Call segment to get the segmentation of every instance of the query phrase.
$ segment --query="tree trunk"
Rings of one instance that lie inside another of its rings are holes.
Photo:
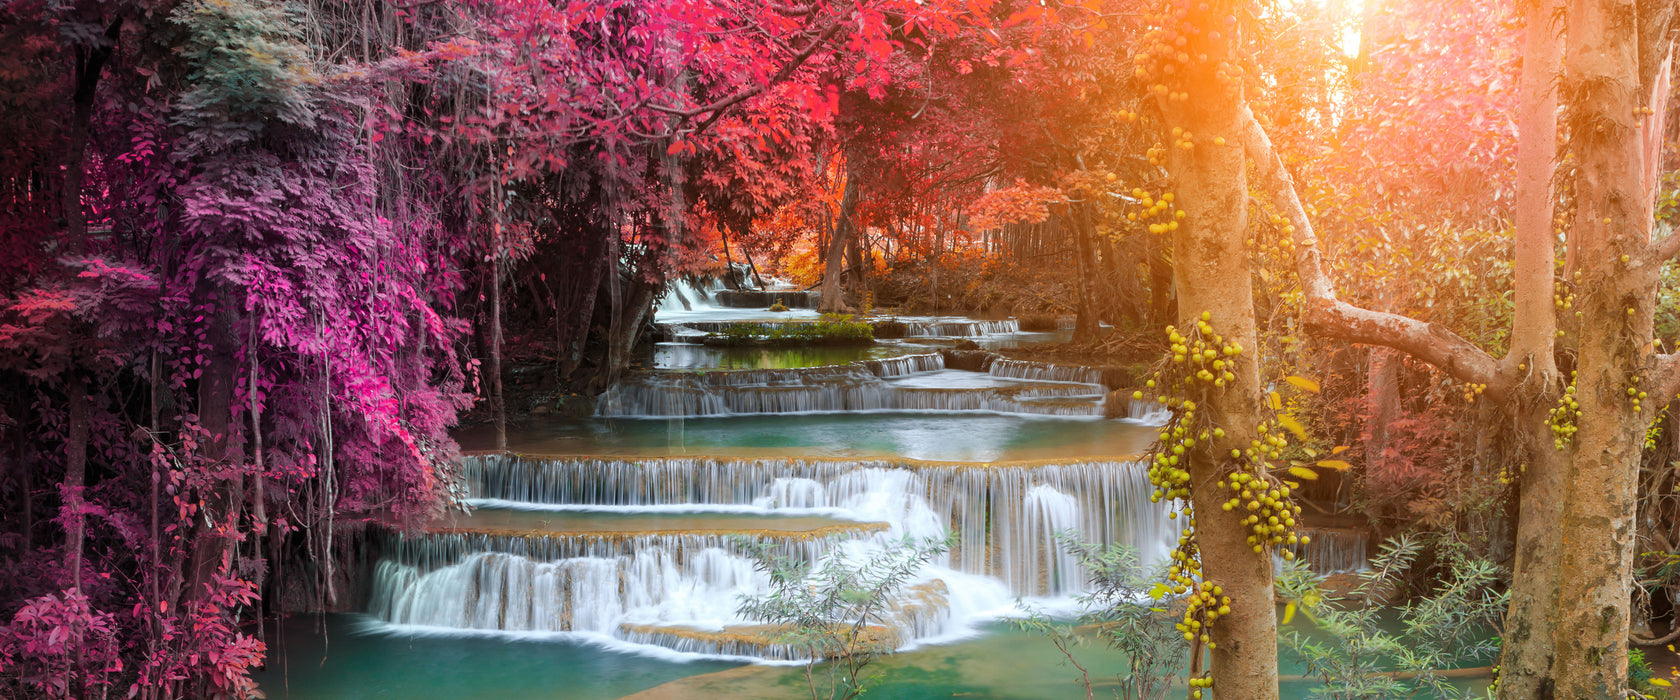
[[[1168,163],[1187,217],[1171,238],[1181,324],[1192,328],[1206,311],[1216,332],[1246,348],[1258,348],[1249,259],[1244,247],[1248,204],[1247,169],[1241,146],[1213,144],[1214,135],[1236,136],[1242,131],[1245,111],[1240,92],[1227,88],[1215,73],[1222,59],[1236,59],[1229,38],[1213,39],[1208,27],[1186,51],[1206,53],[1212,61],[1184,65],[1175,87],[1193,96],[1185,104],[1159,99],[1167,122],[1201,137],[1192,151],[1174,147]],[[1222,508],[1228,493],[1213,485],[1229,472],[1225,456],[1259,438],[1260,392],[1256,351],[1234,356],[1234,379],[1204,407],[1215,426],[1222,426],[1226,437],[1213,439],[1211,450],[1191,450],[1190,476],[1195,536],[1205,580],[1220,586],[1233,601],[1230,615],[1221,615],[1212,626],[1211,670],[1217,697],[1268,700],[1278,699],[1277,628],[1270,550],[1258,552],[1249,544],[1244,512]],[[1223,1],[1207,12],[1192,12],[1185,20],[1214,26],[1233,9]]]
[[[852,234],[853,221],[858,195],[859,180],[855,158],[848,155],[845,168],[846,178],[840,207],[827,248],[825,271],[821,289],[820,312],[825,313],[841,313],[847,311],[841,287],[841,264],[848,240]]]
[[[497,219],[491,226],[490,254],[492,260],[491,271],[489,325],[486,371],[487,388],[490,395],[492,417],[495,427],[497,451],[505,451],[507,447],[506,426],[506,408],[503,387],[503,359],[502,294],[503,261],[500,213],[500,195],[498,190]]]
[[[1387,473],[1391,445],[1390,428],[1400,416],[1400,400],[1398,378],[1399,357],[1392,351],[1382,347],[1375,347],[1370,350],[1367,369],[1366,428],[1364,437],[1365,469],[1368,477],[1376,477],[1375,481],[1382,481],[1381,476]]]
[[[1096,264],[1093,253],[1091,202],[1078,202],[1073,204],[1067,220],[1073,234],[1076,262],[1076,291],[1077,297],[1075,326],[1072,341],[1077,344],[1089,343],[1094,340],[1097,332],[1097,321],[1094,309],[1096,302]]]
[[[237,465],[241,458],[234,448],[233,398],[238,369],[234,359],[232,330],[239,320],[231,305],[238,296],[227,289],[206,283],[208,291],[199,298],[210,299],[214,310],[209,313],[207,340],[209,344],[199,385],[198,409],[199,423],[209,436],[201,446],[201,458],[222,476],[211,479],[207,491],[200,494],[201,510],[188,572],[186,597],[190,600],[199,600],[209,594],[209,586],[217,573],[226,569],[238,531],[238,512],[242,505]]]
[[[1536,0],[1525,5],[1525,36],[1520,91],[1515,230],[1513,345],[1502,370],[1520,378],[1514,417],[1523,467],[1518,479],[1518,503],[1512,585],[1501,653],[1499,697],[1503,700],[1539,700],[1551,693],[1551,670],[1558,603],[1558,541],[1555,533],[1561,517],[1565,458],[1555,447],[1546,420],[1558,397],[1558,371],[1554,358],[1556,320],[1552,300],[1554,248],[1553,213],[1555,198],[1550,182],[1557,149],[1557,96],[1553,82],[1561,64],[1562,38],[1557,16],[1562,0]]]
[[[1580,405],[1560,532],[1561,568],[1559,605],[1553,674],[1558,698],[1622,698],[1627,696],[1627,648],[1634,549],[1636,482],[1647,415],[1637,410],[1629,393],[1644,390],[1636,384],[1651,348],[1656,285],[1661,262],[1647,258],[1652,221],[1647,215],[1638,111],[1647,105],[1639,93],[1639,36],[1643,32],[1634,0],[1575,0],[1570,11],[1563,94],[1568,95],[1571,142],[1577,165],[1575,184],[1577,211],[1571,238],[1576,241],[1579,294],[1574,304],[1582,313],[1575,395]]]
[[[1172,303],[1173,285],[1173,271],[1171,265],[1165,256],[1165,246],[1160,236],[1151,234],[1147,239],[1146,246],[1150,280],[1150,299],[1149,318],[1152,325],[1163,326],[1170,322],[1177,315]]]
[[[575,299],[574,315],[569,324],[562,330],[558,341],[561,360],[559,371],[559,381],[564,386],[575,386],[576,382],[573,376],[584,359],[593,321],[598,293],[604,282],[603,274],[612,270],[615,263],[601,255],[597,264],[586,264],[573,288],[580,294]]]
[[[658,286],[633,279],[626,303],[621,310],[614,310],[615,314],[623,313],[623,318],[615,320],[612,325],[614,330],[608,341],[608,357],[627,358],[611,366],[597,377],[598,384],[592,388],[591,394],[603,390],[620,376],[639,339],[656,299]]]
[[[104,35],[107,44],[93,48],[85,55],[76,49],[75,90],[72,96],[72,114],[67,131],[62,207],[66,222],[66,248],[71,257],[80,257],[85,254],[86,222],[81,200],[84,186],[86,151],[97,87],[105,64],[114,50],[124,20],[120,15],[108,28]],[[83,503],[89,430],[87,380],[78,369],[71,368],[67,385],[68,416],[63,507],[69,515],[66,531],[66,548],[73,587],[80,588],[85,522]]]
[[[727,237],[727,227],[719,227],[719,235],[725,257],[725,268],[724,283],[726,288],[731,289],[738,290],[742,287],[736,277],[731,254]]]
[[[867,301],[872,298],[870,291],[870,282],[863,252],[863,240],[866,234],[861,228],[853,227],[853,235],[849,236],[846,253],[848,263],[852,271],[852,297],[857,300],[861,308],[867,310],[868,305]]]
[[[751,272],[754,280],[758,289],[764,289],[767,287],[745,242],[741,243],[741,249]]]
[[[103,34],[106,44],[90,49],[85,57],[77,48],[76,89],[72,97],[72,116],[67,128],[67,135],[63,200],[63,206],[67,224],[67,249],[72,257],[85,254],[85,219],[82,209],[81,200],[85,174],[85,155],[98,83],[101,78],[104,65],[112,54],[119,38],[124,19],[119,15]]]
[[[66,531],[66,547],[72,587],[80,589],[85,521],[83,497],[89,430],[87,379],[78,371],[72,370],[67,393],[67,406],[66,469],[63,502],[63,508],[69,515]]]

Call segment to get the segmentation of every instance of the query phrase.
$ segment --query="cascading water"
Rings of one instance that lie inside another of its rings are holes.
[[[972,623],[1011,610],[1019,597],[1065,597],[1086,590],[1088,574],[1057,538],[1071,532],[1081,541],[1130,545],[1147,566],[1166,558],[1180,531],[1151,500],[1147,473],[1136,461],[1095,459],[1013,463],[939,463],[892,460],[696,457],[602,458],[499,455],[466,456],[461,462],[473,505],[502,516],[453,517],[420,532],[386,534],[380,540],[368,611],[378,621],[397,626],[508,632],[580,634],[691,653],[792,660],[802,653],[736,613],[742,597],[765,592],[770,582],[748,551],[766,547],[777,556],[810,563],[867,561],[907,540],[952,542],[890,600],[879,630],[895,647],[967,633]],[[597,416],[615,418],[696,417],[839,412],[985,412],[1100,419],[1107,393],[1100,369],[999,360],[985,373],[946,369],[940,352],[802,368],[646,372],[625,378],[598,399]],[[1016,331],[1014,322],[930,320],[907,322],[910,336],[968,336]],[[1158,421],[1158,406],[1134,401],[1130,422]],[[701,318],[686,323],[690,333],[702,333],[718,322]],[[788,525],[801,518],[822,524]]]
[[[1020,332],[1019,322],[1014,319],[991,321],[980,320],[916,319],[900,319],[905,325],[904,336],[909,337],[975,337]]]
[[[989,321],[983,320],[926,318],[898,318],[893,320],[903,324],[905,337],[924,338],[972,338],[1020,332],[1019,323],[1013,319]],[[760,317],[755,318],[679,320],[675,321],[689,331],[701,334],[722,332],[733,325],[744,322],[768,323],[772,324],[808,322],[816,317],[796,314],[791,315],[798,320],[780,321],[766,321]]]
[[[679,308],[685,311],[701,311],[721,308],[715,301],[714,294],[726,288],[722,281],[711,278],[700,280],[689,278],[683,278],[670,283],[661,302],[662,307]]]
[[[745,370],[710,372],[649,372],[629,377],[610,388],[597,402],[598,417],[677,417],[878,411],[990,412],[1039,415],[1096,417],[1103,414],[1104,389],[1099,385],[1068,379],[1046,379],[1035,382],[993,372],[1000,380],[988,386],[922,386],[908,380],[920,374],[943,369],[943,355],[929,353],[838,365],[784,370]],[[1066,367],[1058,376],[1082,376]]]
[[[1130,401],[1128,419],[1144,425],[1157,426],[1164,426],[1171,420],[1172,414],[1171,409],[1164,404],[1151,400],[1142,400],[1134,399]]]
[[[1308,543],[1294,547],[1296,555],[1306,561],[1310,568],[1320,574],[1344,573],[1365,569],[1369,560],[1367,535],[1363,530],[1320,528],[1305,528],[1299,533],[1308,536]]]
[[[1038,362],[1007,359],[999,359],[991,363],[988,371],[992,376],[1040,381],[1071,382],[1087,384],[1103,384],[1103,373],[1102,369],[1073,365],[1058,365]]]
[[[1160,505],[1150,502],[1151,487],[1144,469],[1136,462],[1094,461],[1021,465],[957,465],[859,461],[681,458],[630,460],[575,458],[548,459],[498,455],[465,457],[464,469],[472,495],[480,498],[537,503],[630,506],[667,506],[677,504],[752,505],[766,510],[822,508],[849,512],[855,519],[890,523],[889,536],[928,537],[954,527],[958,539],[951,553],[953,569],[1000,579],[1021,595],[1064,594],[1082,589],[1083,571],[1061,578],[1065,583],[1046,583],[1041,575],[1044,553],[1055,549],[1050,537],[1056,529],[1074,529],[1085,539],[1133,546],[1145,563],[1159,562],[1176,543],[1178,532]],[[1046,507],[1072,505],[1051,516]],[[925,511],[910,506],[925,503]]]

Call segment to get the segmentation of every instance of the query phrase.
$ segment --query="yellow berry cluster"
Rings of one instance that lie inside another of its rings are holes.
[[[1288,499],[1291,487],[1267,473],[1267,458],[1277,458],[1288,442],[1276,425],[1266,421],[1256,428],[1260,437],[1251,441],[1247,449],[1231,447],[1228,458],[1213,453],[1215,444],[1227,438],[1226,430],[1198,412],[1198,404],[1218,396],[1237,381],[1236,364],[1245,351],[1239,342],[1228,342],[1212,328],[1210,312],[1203,312],[1192,328],[1167,327],[1171,361],[1163,362],[1155,377],[1145,384],[1158,401],[1174,409],[1173,419],[1158,434],[1160,440],[1149,459],[1148,475],[1154,488],[1151,501],[1173,503],[1168,516],[1176,519],[1182,511],[1189,523],[1172,554],[1167,578],[1174,594],[1187,596],[1185,611],[1177,626],[1187,641],[1214,646],[1208,631],[1219,617],[1230,614],[1232,601],[1218,584],[1204,579],[1195,538],[1196,520],[1191,505],[1190,459],[1197,453],[1223,461],[1218,488],[1231,490],[1231,499],[1221,504],[1223,510],[1246,512],[1243,521],[1249,544],[1258,554],[1270,546],[1307,542],[1294,531],[1302,511]],[[1192,679],[1195,690],[1211,686],[1211,679]],[[1144,399],[1145,392],[1134,391],[1133,399]],[[1281,555],[1292,560],[1293,551],[1283,550]]]
[[[1274,213],[1268,215],[1267,221],[1271,224],[1271,230],[1281,235],[1272,236],[1267,239],[1248,238],[1245,243],[1257,255],[1269,254],[1278,258],[1279,266],[1286,277],[1293,277],[1295,273],[1292,261],[1294,243],[1293,239],[1296,228],[1283,217]]]
[[[1638,385],[1640,381],[1640,377],[1636,375],[1632,375],[1629,379],[1630,385],[1626,388],[1626,392],[1630,399],[1632,410],[1637,413],[1642,411],[1641,400],[1647,398],[1647,393],[1638,389]]]
[[[1167,162],[1167,148],[1160,143],[1156,143],[1146,150],[1146,158],[1151,166],[1161,167],[1165,167]]]
[[[1211,674],[1189,679],[1189,685],[1192,689],[1191,696],[1194,700],[1200,700],[1204,695],[1203,688],[1212,688],[1213,684],[1213,679]],[[1213,646],[1210,641],[1209,646]]]
[[[1175,76],[1210,62],[1210,56],[1200,49],[1207,45],[1218,46],[1234,32],[1237,21],[1236,16],[1213,17],[1207,2],[1193,6],[1189,3],[1165,2],[1158,11],[1144,15],[1144,19],[1155,27],[1142,36],[1133,59],[1135,78],[1149,86],[1148,90],[1171,102],[1185,102],[1193,98],[1182,86],[1177,88],[1167,83],[1177,83]],[[1244,69],[1224,61],[1215,61],[1215,75],[1224,90],[1233,91],[1241,79]]]
[[[1467,403],[1475,403],[1476,397],[1483,394],[1487,388],[1487,384],[1473,383],[1466,383],[1464,390],[1464,397]]]
[[[1571,310],[1573,307],[1574,294],[1566,288],[1563,282],[1559,281],[1554,283],[1554,306],[1559,311]]]
[[[1147,230],[1153,234],[1163,234],[1175,231],[1179,228],[1179,223],[1188,215],[1182,210],[1174,209],[1175,194],[1171,192],[1161,193],[1159,198],[1140,188],[1134,188],[1130,194],[1142,204],[1140,210],[1128,212],[1127,219],[1131,222],[1147,222]]]
[[[1240,469],[1228,475],[1218,485],[1233,492],[1232,498],[1221,504],[1222,510],[1249,513],[1243,521],[1250,533],[1246,542],[1259,554],[1269,545],[1295,545],[1308,543],[1311,539],[1296,532],[1297,519],[1301,514],[1301,507],[1289,500],[1290,486],[1265,473],[1263,469],[1245,471]],[[1294,559],[1293,551],[1285,549],[1279,553],[1285,560]],[[1276,436],[1271,436],[1278,439],[1277,448],[1287,443]]]
[[[1208,634],[1213,622],[1222,614],[1229,614],[1231,599],[1223,594],[1222,588],[1204,579],[1195,589],[1188,598],[1188,606],[1183,620],[1176,625],[1187,641],[1198,641],[1212,648],[1217,647]]]
[[[1175,147],[1188,151],[1194,149],[1194,137],[1192,133],[1176,126],[1171,129]]]
[[[1554,435],[1554,444],[1557,450],[1564,450],[1571,444],[1578,429],[1577,424],[1580,413],[1580,406],[1575,396],[1576,392],[1575,379],[1577,373],[1571,372],[1571,381],[1560,398],[1556,407],[1552,409],[1547,422]]]

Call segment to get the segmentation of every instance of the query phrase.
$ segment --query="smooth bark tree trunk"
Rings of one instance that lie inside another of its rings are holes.
[[[1577,167],[1575,182],[1576,216],[1571,236],[1577,243],[1576,270],[1580,273],[1575,307],[1582,311],[1575,396],[1580,406],[1560,532],[1561,568],[1559,606],[1553,673],[1556,697],[1617,699],[1627,697],[1627,650],[1635,527],[1636,483],[1648,414],[1634,411],[1629,392],[1645,391],[1637,383],[1651,350],[1656,286],[1661,263],[1647,256],[1652,223],[1646,206],[1639,114],[1647,104],[1640,94],[1639,38],[1642,30],[1637,3],[1632,0],[1577,0],[1571,4],[1563,92],[1568,98],[1571,144]]]
[[[1561,518],[1565,457],[1555,446],[1546,420],[1559,395],[1559,373],[1554,358],[1556,321],[1552,298],[1554,249],[1553,216],[1555,197],[1550,182],[1557,153],[1557,96],[1554,83],[1562,58],[1561,0],[1535,0],[1525,4],[1524,60],[1520,80],[1514,256],[1515,275],[1512,347],[1502,370],[1517,377],[1514,414],[1521,459],[1520,473],[1516,474],[1518,510],[1513,563],[1513,581],[1504,627],[1498,696],[1503,700],[1540,700],[1550,693],[1558,597],[1558,542],[1555,529]]]
[[[561,359],[559,370],[559,380],[563,385],[572,386],[576,384],[574,375],[585,357],[599,291],[604,283],[604,275],[610,273],[614,262],[602,256],[599,263],[585,268],[585,272],[578,274],[581,279],[573,288],[580,292],[570,324],[563,327],[558,340]]]
[[[200,510],[187,579],[187,600],[199,600],[208,595],[216,573],[227,569],[238,532],[238,514],[242,506],[241,481],[236,465],[242,460],[234,445],[235,424],[232,419],[233,402],[238,371],[234,356],[234,329],[239,318],[231,306],[236,295],[224,288],[206,284],[202,296],[215,309],[209,313],[208,348],[198,390],[199,423],[209,436],[201,446],[201,459],[224,474],[210,481],[210,486],[199,494]]]
[[[868,299],[872,299],[870,282],[863,252],[862,240],[865,234],[861,229],[854,227],[848,241],[846,253],[847,262],[851,269],[852,297],[857,300],[861,308],[866,308]]]
[[[1215,331],[1246,348],[1258,348],[1249,259],[1244,249],[1247,213],[1247,186],[1242,148],[1210,143],[1173,159],[1173,170],[1187,218],[1172,238],[1181,326],[1193,326],[1203,311],[1210,312]],[[1206,579],[1221,585],[1233,601],[1231,615],[1222,615],[1213,626],[1211,660],[1215,693],[1221,697],[1265,700],[1278,698],[1276,622],[1271,554],[1253,552],[1243,520],[1247,513],[1222,509],[1228,494],[1211,486],[1227,472],[1221,460],[1198,452],[1190,467],[1197,542]],[[1207,409],[1214,424],[1225,427],[1226,438],[1214,441],[1213,456],[1248,447],[1260,418],[1260,388],[1255,353],[1244,353],[1235,363],[1236,380]],[[1211,99],[1203,101],[1206,111],[1185,120],[1187,130],[1204,134],[1236,133],[1235,109]]]
[[[1248,182],[1244,149],[1237,143],[1247,112],[1239,89],[1217,79],[1217,65],[1236,58],[1229,34],[1214,40],[1212,27],[1235,9],[1227,2],[1215,2],[1208,12],[1192,13],[1187,20],[1210,23],[1186,50],[1193,54],[1205,52],[1212,60],[1180,65],[1182,77],[1172,83],[1192,96],[1188,102],[1159,99],[1168,127],[1180,127],[1201,137],[1192,151],[1172,147],[1169,165],[1186,218],[1171,239],[1181,327],[1193,327],[1203,312],[1209,313],[1214,331],[1246,348],[1259,348],[1252,292],[1250,258],[1245,249],[1248,203]],[[1279,697],[1277,626],[1271,551],[1254,552],[1244,520],[1246,512],[1221,508],[1229,494],[1213,485],[1230,471],[1226,461],[1232,449],[1246,449],[1259,435],[1261,396],[1256,355],[1254,351],[1235,356],[1230,370],[1236,377],[1204,407],[1215,426],[1222,426],[1226,436],[1212,440],[1211,450],[1192,450],[1189,468],[1196,543],[1205,580],[1220,586],[1232,600],[1230,615],[1222,615],[1212,626],[1211,669],[1216,697],[1249,700],[1275,700]],[[1230,135],[1227,146],[1213,143],[1217,135]]]
[[[1386,348],[1375,347],[1370,350],[1367,373],[1366,413],[1367,417],[1364,439],[1365,467],[1367,475],[1376,476],[1386,472],[1391,450],[1390,428],[1400,416],[1400,400],[1398,380],[1399,357]]]
[[[1172,301],[1174,292],[1172,266],[1165,256],[1165,247],[1160,236],[1150,234],[1146,244],[1146,256],[1148,261],[1150,302],[1149,303],[1149,317],[1152,325],[1163,326],[1176,316]]]
[[[724,281],[726,288],[730,289],[739,290],[741,287],[740,283],[736,276],[728,241],[727,230],[724,228],[719,228],[719,235],[722,245],[726,263]]]

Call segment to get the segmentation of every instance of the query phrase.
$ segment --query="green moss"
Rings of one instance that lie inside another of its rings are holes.
[[[874,342],[873,330],[868,323],[854,321],[850,315],[829,314],[814,322],[764,323],[736,323],[726,327],[720,332],[708,334],[704,341],[707,345],[734,346],[781,346],[869,344]]]

